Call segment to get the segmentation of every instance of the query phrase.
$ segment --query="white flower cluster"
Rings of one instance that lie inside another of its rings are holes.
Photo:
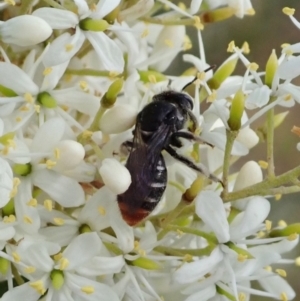
[[[54,0],[11,2],[3,1],[0,8],[7,20],[0,22],[0,167],[0,267],[1,279],[9,288],[0,300],[91,301],[199,301],[249,300],[252,294],[285,301],[295,298],[295,292],[284,279],[284,269],[272,270],[271,265],[289,262],[281,256],[297,246],[299,229],[282,224],[274,229],[266,219],[271,208],[267,197],[280,192],[279,187],[300,174],[297,168],[289,178],[276,178],[270,158],[267,177],[264,181],[260,165],[250,159],[237,174],[229,174],[229,165],[245,155],[259,142],[259,137],[250,127],[253,121],[272,112],[275,106],[291,107],[300,101],[300,87],[291,82],[300,72],[299,44],[285,45],[279,59],[272,53],[264,73],[257,73],[257,66],[246,59],[247,44],[240,49],[232,43],[228,48],[233,54],[215,71],[203,72],[207,67],[200,31],[206,19],[212,22],[234,15],[240,18],[254,13],[250,0],[191,0],[189,8],[164,0],[102,0],[96,1],[74,0]],[[207,145],[186,141],[178,151],[199,165],[203,163],[205,174],[215,173],[221,181],[215,183],[164,153],[168,176],[166,191],[156,207],[147,218],[134,227],[129,226],[121,216],[116,196],[125,192],[131,184],[131,175],[125,164],[130,149],[125,142],[131,139],[137,115],[154,95],[169,89],[179,91],[197,75],[193,113],[199,126],[195,132]],[[197,31],[201,58],[185,53],[182,58],[193,66],[182,76],[168,76],[163,74],[177,55],[191,47],[191,42],[186,35],[186,26],[193,26]],[[231,76],[238,60],[245,65],[245,76]],[[268,136],[285,115],[278,115],[268,123]],[[200,113],[201,101],[211,102],[209,108]],[[277,179],[271,190],[263,190],[272,180]],[[260,283],[260,289],[252,288],[252,281]],[[248,118],[247,109],[256,111]]]

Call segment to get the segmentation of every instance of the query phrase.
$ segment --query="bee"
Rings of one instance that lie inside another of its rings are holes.
[[[130,173],[132,181],[127,191],[117,196],[118,204],[123,218],[129,225],[134,226],[148,216],[153,210],[159,202],[166,188],[167,182],[167,173],[165,161],[162,155],[162,151],[168,152],[171,156],[212,180],[222,184],[221,180],[212,174],[203,166],[197,165],[189,159],[177,153],[176,149],[184,146],[179,138],[195,141],[201,143],[205,143],[200,137],[195,135],[192,131],[196,129],[198,125],[197,119],[192,112],[193,108],[193,100],[187,93],[170,90],[158,94],[154,96],[152,102],[148,104],[141,110],[137,116],[136,123],[133,133],[134,137],[132,142],[126,143],[130,148],[130,153],[127,161],[126,166]],[[188,121],[192,124],[192,128],[184,129]],[[193,81],[184,87],[185,88],[197,79],[196,77]]]

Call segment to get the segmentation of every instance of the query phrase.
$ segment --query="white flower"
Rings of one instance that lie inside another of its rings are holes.
[[[52,43],[49,50],[44,59],[45,66],[52,66],[61,64],[70,60],[77,52],[81,47],[86,39],[91,43],[102,62],[104,69],[120,73],[123,71],[124,63],[122,52],[115,42],[107,36],[104,32],[107,29],[117,30],[121,27],[116,26],[110,26],[106,21],[102,20],[104,16],[110,13],[115,7],[119,5],[120,0],[113,1],[109,0],[103,0],[99,1],[94,10],[90,10],[86,1],[84,0],[77,0],[76,3],[78,10],[78,15],[70,11],[53,8],[41,8],[34,11],[33,15],[38,16],[48,22],[52,29],[67,29],[74,28],[76,32],[72,35],[66,33],[62,34],[55,40]],[[86,28],[84,23],[92,22],[93,21],[98,22],[102,28],[93,29],[88,27]]]
[[[47,300],[73,300],[77,298],[94,301],[119,301],[117,296],[110,287],[104,284],[87,277],[81,276],[79,269],[95,257],[100,252],[101,246],[100,239],[96,233],[85,233],[75,238],[55,261],[49,256],[56,254],[60,249],[59,245],[54,245],[39,243],[26,243],[26,240],[20,243],[14,253],[19,253],[23,263],[24,262],[34,269],[34,273],[28,273],[28,269],[20,268],[24,274],[30,281],[11,290],[3,295],[2,300],[20,300],[25,295],[33,301],[38,300],[47,290]]]
[[[6,161],[0,157],[0,206],[1,208],[5,206],[7,204],[11,197],[11,193],[13,188],[13,173],[11,168],[7,161]]]
[[[0,23],[0,39],[5,43],[12,44],[20,46],[32,46],[44,41],[49,38],[52,33],[51,27],[42,19],[36,16],[30,15],[21,15]]]

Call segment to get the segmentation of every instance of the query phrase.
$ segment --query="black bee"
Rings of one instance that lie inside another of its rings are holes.
[[[167,172],[165,162],[162,153],[163,149],[176,159],[184,163],[191,168],[203,174],[212,180],[222,183],[217,177],[211,174],[202,166],[197,166],[189,159],[177,153],[176,148],[182,147],[182,143],[179,138],[191,140],[199,142],[204,142],[201,138],[193,134],[192,130],[196,129],[198,124],[196,118],[192,112],[193,106],[193,102],[190,96],[183,92],[178,92],[170,90],[158,94],[153,97],[153,101],[145,106],[137,116],[135,128],[133,132],[134,136],[133,141],[130,146],[131,150],[126,165],[131,175],[132,182],[127,191],[117,197],[118,204],[123,218],[129,225],[133,226],[149,215],[159,202],[165,190],[167,183]],[[192,123],[192,127],[187,130],[183,130],[188,121]]]

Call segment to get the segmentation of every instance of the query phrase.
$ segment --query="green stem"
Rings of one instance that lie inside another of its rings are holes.
[[[91,44],[86,41],[79,52],[77,53],[77,57],[81,59],[86,55],[88,54],[88,52],[92,50],[92,48]]]
[[[274,178],[275,176],[275,174],[274,169],[275,171],[274,164],[274,148],[273,150],[274,144],[274,107],[267,112],[267,152],[268,172],[268,177],[270,178]]]
[[[212,234],[192,228],[182,227],[178,226],[168,225],[166,228],[166,230],[173,231],[177,232],[178,231],[185,233],[191,234],[202,237],[212,244],[218,244],[218,241],[216,237]]]
[[[21,285],[25,283],[25,282],[21,276],[20,275],[17,269],[14,265],[15,264],[11,264],[12,273],[14,277],[14,280],[18,283],[16,284]]]
[[[208,256],[214,248],[210,246],[200,249],[180,249],[168,247],[160,246],[154,248],[154,251],[165,254],[176,256],[184,256],[188,254],[194,256]]]
[[[107,110],[101,106],[100,106],[99,110],[98,110],[92,123],[88,130],[92,132],[100,130],[99,129],[99,124],[100,120],[105,112]]]
[[[285,184],[290,183],[297,179],[300,175],[300,166],[299,166],[281,175],[274,178],[267,179],[257,184],[248,187],[239,191],[228,193],[223,197],[223,201],[226,202],[234,201],[243,198],[256,195],[271,195],[271,190],[277,187]],[[284,189],[289,189],[285,187],[283,188],[280,187],[276,189],[276,193],[280,193],[280,188],[284,193]],[[296,188],[290,188],[292,191]],[[290,186],[293,187],[295,186]]]
[[[195,25],[195,21],[193,18],[181,19],[168,19],[168,20],[156,18],[157,17],[143,17],[139,19],[139,20],[147,23],[165,25],[163,26],[185,25],[183,26],[193,26]]]
[[[105,159],[105,157],[101,149],[94,141],[90,141],[90,143],[89,143],[92,148],[98,159],[103,160]]]
[[[225,197],[228,192],[228,181],[231,155],[231,153],[234,141],[238,133],[238,131],[228,131],[227,129],[226,134],[227,139],[226,143],[224,156],[223,171],[223,176],[222,180],[224,187],[224,188],[221,195],[223,196],[221,197]]]
[[[101,71],[94,69],[67,69],[65,73],[66,74],[72,75],[85,76],[89,76],[104,77],[108,77],[110,76],[110,72],[108,71]]]

